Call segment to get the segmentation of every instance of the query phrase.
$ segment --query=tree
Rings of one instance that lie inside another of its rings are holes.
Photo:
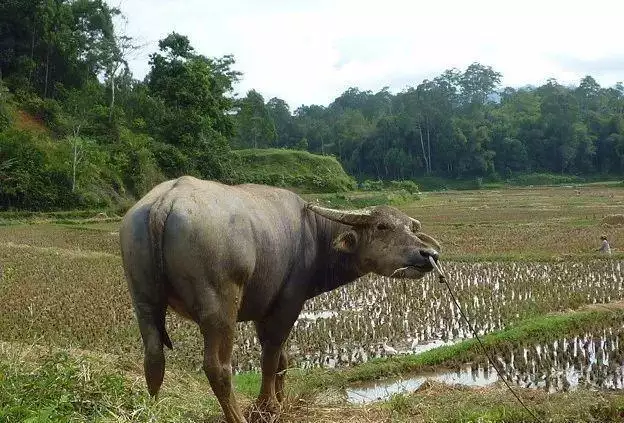
[[[224,56],[220,58],[210,58],[196,54],[187,37],[174,32],[158,43],[160,51],[150,56],[151,70],[147,77],[147,85],[150,97],[162,104],[160,126],[151,130],[152,137],[176,146],[193,158],[195,168],[201,176],[215,178],[222,177],[227,171],[227,161],[226,154],[229,147],[227,139],[234,135],[234,127],[230,113],[234,103],[230,96],[233,84],[241,74],[231,69],[235,59],[231,56]]]
[[[540,108],[541,112],[541,123],[544,128],[544,134],[546,138],[546,149],[551,157],[557,158],[558,165],[554,169],[559,172],[563,173],[568,170],[577,148],[578,138],[575,134],[575,127],[579,114],[578,104],[575,98],[570,91],[558,84],[555,80],[551,80],[541,89],[543,97]],[[549,167],[548,163],[544,163],[545,167]]]
[[[293,127],[293,118],[288,105],[284,100],[274,97],[267,102],[266,107],[268,114],[274,125],[276,134],[276,145],[279,147],[289,147],[296,143],[296,139]]]
[[[496,88],[500,83],[502,75],[494,70],[489,66],[485,66],[478,63],[472,63],[458,79],[459,84],[461,88],[461,92],[462,102],[467,105],[484,105],[489,95],[493,93]]]
[[[274,122],[262,96],[256,90],[250,90],[245,97],[237,102],[239,111],[236,116],[237,137],[239,145],[244,147],[263,148],[274,146],[277,138],[277,133]]]
[[[104,46],[105,77],[110,88],[109,117],[109,122],[112,122],[115,108],[117,78],[122,76],[130,74],[128,63],[128,59],[136,52],[144,46],[135,43],[133,39],[122,32],[115,31],[114,35],[105,41]],[[120,16],[125,23],[127,22],[125,17],[123,17],[119,11],[114,10],[116,16]]]

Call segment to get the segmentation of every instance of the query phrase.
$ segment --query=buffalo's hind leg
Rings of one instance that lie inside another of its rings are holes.
[[[218,400],[224,412],[226,421],[230,423],[247,423],[237,403],[232,386],[232,375],[231,360],[236,324],[236,301],[228,301],[224,299],[221,306],[215,305],[205,310],[200,321],[200,327],[204,340],[204,357],[203,368],[214,393]]]
[[[165,321],[167,302],[164,286],[155,273],[152,257],[152,247],[148,222],[148,213],[149,207],[144,207],[142,211],[138,210],[125,221],[120,229],[121,250],[125,276],[144,347],[144,375],[150,396],[156,397],[163,381],[165,369],[165,358],[163,350],[163,343],[171,347],[170,341],[165,330]]]

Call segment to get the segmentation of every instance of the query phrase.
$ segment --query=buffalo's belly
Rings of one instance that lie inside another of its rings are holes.
[[[189,312],[181,298],[176,295],[170,292],[167,297],[167,302],[170,309],[180,316],[186,319],[190,320],[194,320]]]
[[[238,310],[237,321],[258,321],[268,314],[275,305],[279,298],[280,288],[283,283],[283,279],[274,277],[273,279],[267,277],[259,280],[255,278],[250,279],[243,288],[243,293],[241,302]]]

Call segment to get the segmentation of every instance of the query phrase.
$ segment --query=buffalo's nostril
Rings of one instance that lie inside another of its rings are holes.
[[[420,250],[420,255],[427,259],[430,257],[431,257],[437,262],[439,257],[439,253],[436,250],[432,249],[428,249],[426,250]]]

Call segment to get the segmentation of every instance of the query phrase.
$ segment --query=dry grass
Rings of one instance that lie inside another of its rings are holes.
[[[603,224],[611,226],[619,226],[624,225],[624,215],[622,214],[611,214],[613,215],[608,215],[603,218],[602,221]]]
[[[14,117],[15,119],[15,124],[16,128],[33,133],[49,135],[50,131],[42,120],[32,115],[25,111],[21,110],[17,110]]]
[[[32,224],[28,225],[18,225],[0,226],[0,245],[8,243],[13,244],[28,245],[34,247],[53,247],[67,250],[103,252],[119,256],[118,222],[110,224],[85,225]]]
[[[601,224],[604,217],[624,210],[624,189],[616,187],[588,187],[580,187],[580,195],[576,195],[573,188],[556,187],[477,191],[464,191],[423,194],[421,200],[402,207],[407,213],[421,220],[425,231],[438,238],[443,243],[443,251],[448,257],[459,256],[487,256],[495,254],[508,254],[520,259],[522,255],[543,256],[547,258],[560,257],[572,254],[590,254],[600,246],[600,235],[606,232],[613,250],[624,250],[624,226],[606,228]]]

